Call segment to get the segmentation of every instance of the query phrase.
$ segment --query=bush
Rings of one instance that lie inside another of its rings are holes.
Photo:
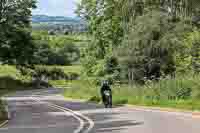
[[[55,67],[53,68],[49,68],[45,66],[41,66],[43,67],[38,67],[35,69],[34,70],[33,74],[31,76],[36,79],[41,80],[47,79],[56,80],[68,79],[69,76],[65,73],[63,69]]]
[[[50,70],[49,71],[48,77],[52,80],[58,80],[67,79],[70,77],[66,74],[65,73],[62,69],[58,68],[54,68]]]
[[[34,63],[40,65],[42,64],[47,65],[69,65],[79,60],[80,56],[80,51],[78,47],[73,43],[73,41],[66,39],[68,38],[59,37],[55,37],[51,38],[51,36],[43,36],[39,35],[37,35],[42,37],[40,38],[35,38],[34,42],[36,47],[35,54],[35,58]],[[37,40],[38,39],[40,40]]]
[[[176,94],[178,99],[186,100],[191,98],[192,94],[192,89],[190,88],[184,88],[180,89],[177,93],[178,94]]]
[[[120,64],[122,65],[124,70],[128,76],[128,80],[132,81],[134,80],[142,83],[145,77],[151,80],[158,79],[163,76],[168,75],[173,76],[176,71],[177,63],[176,65],[178,59],[183,60],[183,55],[188,48],[184,45],[183,40],[187,32],[192,30],[192,26],[187,24],[183,21],[175,22],[168,16],[164,12],[156,11],[149,12],[144,14],[145,15],[140,16],[135,20],[135,24],[131,28],[127,35],[124,39],[123,43],[123,47],[119,49],[118,56],[120,60]]]
[[[73,72],[69,72],[68,75],[69,75],[69,79],[72,80],[78,80],[80,76],[79,74]]]
[[[24,84],[21,80],[17,80],[11,77],[0,77],[0,89],[19,89],[25,87],[25,82]]]

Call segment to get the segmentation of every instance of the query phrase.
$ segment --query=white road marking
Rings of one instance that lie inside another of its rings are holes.
[[[82,114],[78,112],[76,112],[72,110],[58,105],[50,103],[50,102],[47,103],[48,102],[44,102],[46,103],[49,105],[51,105],[53,107],[59,109],[57,108],[64,110],[65,110],[66,113],[66,110],[72,113],[74,117],[78,120],[79,119],[81,130],[80,131],[77,129],[78,130],[74,132],[76,133],[80,133],[80,132],[85,133],[89,133],[93,128],[94,126],[94,122],[89,118]],[[84,127],[84,121],[82,119],[84,119],[87,121],[88,121],[89,125],[89,127],[83,132],[82,130]],[[33,96],[34,96],[34,94],[38,95],[42,94],[39,92],[37,92],[32,95]],[[48,89],[47,91],[43,91],[43,93],[46,92],[44,93],[49,93]],[[36,100],[41,102],[41,100],[38,99]],[[81,121],[80,118],[82,118]],[[30,97],[32,98],[34,97],[32,97]]]
[[[97,129],[98,132],[105,132],[107,130],[111,131],[114,130],[118,130],[122,131],[123,128],[125,130],[130,127],[126,126],[122,127],[124,128],[120,127],[115,127],[105,128]]]
[[[0,128],[7,124],[8,122],[8,120],[4,121],[1,125],[0,123]]]
[[[67,108],[61,107],[63,106],[59,106],[55,104],[50,103],[54,106],[65,110],[67,110],[73,112],[74,114],[88,121],[89,123],[89,128],[88,126],[87,130],[86,130],[82,133],[88,133],[92,130],[94,126],[94,122],[89,118],[80,113],[74,111]]]
[[[71,114],[71,110],[70,112],[65,110],[69,110],[67,109],[63,109],[59,107],[57,107],[50,103],[46,102],[45,103],[50,107],[55,108],[64,112],[65,112],[66,116],[68,116],[69,112],[71,115],[72,116],[80,122],[80,126],[73,132],[75,133],[79,133],[83,130],[84,126],[84,121],[80,118],[79,117],[72,113]],[[31,97],[33,100],[39,103],[41,101],[36,98]]]
[[[140,111],[148,112],[157,113],[162,113],[166,115],[174,115],[179,117],[180,118],[184,118],[182,119],[187,118],[192,118],[192,114],[188,113],[177,112],[173,112],[158,110],[149,109],[135,108],[131,108],[131,110]]]
[[[44,125],[36,126],[37,125],[30,126],[24,125],[26,126],[13,126],[0,128],[0,131],[4,130],[13,129],[40,129],[55,128],[60,128],[58,127],[62,128],[66,128],[66,124],[62,124],[58,123],[60,124],[50,124],[46,125],[42,126]],[[77,126],[74,124],[70,124],[70,126]]]
[[[50,107],[60,110],[64,112],[65,116],[69,116],[69,114],[79,121],[80,122],[80,126],[73,132],[76,133],[88,133],[92,130],[94,126],[94,122],[89,118],[78,112],[76,112],[67,108],[65,108],[61,106],[47,102],[42,101],[37,98],[34,97],[34,95],[41,95],[42,97],[41,93],[37,92],[36,91],[33,95],[24,97],[9,97],[5,99],[9,101],[15,100],[18,101],[27,100],[27,98],[30,98],[38,103],[44,103]],[[89,125],[89,127],[83,131],[82,131],[84,128],[84,124],[85,124],[84,120],[88,121]],[[2,124],[3,126],[8,123],[8,120],[6,121]],[[45,93],[49,93],[49,91],[45,91]],[[22,107],[22,104],[21,105]]]

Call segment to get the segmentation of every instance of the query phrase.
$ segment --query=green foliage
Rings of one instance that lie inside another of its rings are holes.
[[[192,66],[192,70],[193,69],[195,73],[199,73],[200,71],[200,31],[197,29],[193,31],[194,32],[189,33],[186,39],[185,38],[185,42],[187,45],[188,53],[188,57],[186,58],[190,59],[190,66]]]
[[[54,67],[55,68],[50,68],[48,69],[44,66],[37,66],[37,68],[36,66],[34,70],[33,68],[33,71],[30,76],[34,78],[36,80],[40,81],[48,79],[51,80],[49,79],[53,80],[66,79],[68,78],[67,74],[65,74],[65,73],[62,69]]]
[[[82,0],[79,6],[78,5],[77,13],[82,17],[88,21],[89,31],[92,37],[92,40],[84,51],[83,55],[82,56],[82,62],[85,72],[85,74],[89,76],[93,76],[97,77],[98,76],[103,77],[109,74],[110,75],[114,73],[116,68],[115,64],[118,65],[118,64],[114,62],[111,66],[109,60],[110,58],[111,62],[114,56],[113,53],[113,49],[119,45],[122,39],[123,35],[123,31],[121,25],[121,18],[122,17],[117,14],[116,10],[118,7],[117,2],[113,0],[105,0],[107,1],[99,0],[94,0],[96,1],[88,0]]]
[[[31,10],[36,7],[35,6],[36,1],[34,0],[22,0],[12,1],[2,0],[0,3],[0,52],[0,61],[6,64],[32,64],[31,60],[33,56],[34,46],[31,40],[32,40],[29,30],[30,26],[30,22]]]
[[[176,67],[176,56],[180,55],[186,47],[184,46],[183,39],[185,34],[190,31],[191,27],[183,22],[174,23],[165,13],[154,11],[139,17],[135,20],[135,25],[133,25],[124,41],[122,48],[119,49],[119,58],[122,58],[121,61],[125,69],[131,69],[134,74],[133,75],[135,80],[141,80],[145,77],[148,79],[152,79],[159,78],[162,74],[166,75],[175,73]]]
[[[195,16],[198,12],[200,8],[199,9],[200,2],[197,0],[176,0],[172,1],[162,0],[157,1],[147,0],[143,1],[133,0],[119,0],[119,3],[121,7],[122,15],[123,16],[125,21],[128,22],[132,21],[131,20],[130,18],[137,18],[137,17],[142,15],[150,10],[154,10],[155,9],[163,11],[171,17],[172,17],[175,19],[184,19],[188,17],[190,17],[195,14]]]
[[[45,81],[43,82],[48,82],[48,80],[75,80],[79,78],[80,76],[78,72],[70,72],[70,70],[66,71],[65,69],[68,67],[65,68],[65,67],[52,66],[54,67],[42,66],[35,66],[34,68],[30,69],[29,69],[25,67],[23,67],[19,68],[20,72],[23,76],[31,77],[31,79],[37,82],[38,80],[38,82]]]
[[[21,67],[20,65],[20,68],[16,69],[16,66],[4,65],[0,65],[0,77],[11,77],[15,78],[20,79],[22,75],[25,75],[32,73],[32,69],[28,69],[25,67]],[[68,66],[59,66],[53,65],[55,66],[42,66],[42,67],[47,69],[50,70],[54,69],[55,68],[61,69],[63,71],[67,74],[68,73],[77,73],[79,76],[81,73],[82,67],[78,65]],[[20,73],[23,71],[25,71],[24,74]],[[37,67],[41,67],[39,66],[34,66]],[[20,70],[21,68],[22,70]]]
[[[58,68],[52,68],[54,69],[50,70],[48,76],[51,78],[49,79],[55,80],[64,79],[68,79],[68,75],[66,74],[65,73],[62,69]]]
[[[36,59],[34,63],[36,64],[51,65],[69,65],[79,60],[80,55],[80,51],[78,47],[76,47],[74,43],[70,40],[67,40],[69,39],[61,36],[55,37],[54,37],[47,35],[46,36],[44,31],[39,32],[33,32],[32,35],[34,39],[34,42],[36,46],[36,50],[34,54]],[[43,33],[43,32],[44,32],[44,36]]]
[[[189,44],[185,43],[185,38],[187,38],[188,33],[193,29],[192,24],[192,16],[198,16],[199,5],[200,3],[196,0],[189,1],[187,0],[175,1],[171,2],[164,0],[158,1],[146,0],[148,1],[126,0],[82,0],[80,4],[78,5],[77,14],[84,18],[88,22],[89,32],[92,36],[92,40],[84,51],[82,57],[82,64],[84,69],[85,75],[98,78],[105,78],[114,76],[115,77],[131,81],[132,84],[135,80],[140,83],[144,83],[145,79],[158,79],[162,76],[170,75],[174,78],[176,73],[190,71],[191,65],[191,60],[193,60],[193,68],[197,69],[197,58],[192,55],[190,50],[188,50]],[[111,65],[112,73],[108,72],[110,70],[106,67],[109,66],[107,60],[117,56],[117,62],[115,65]],[[194,53],[197,55],[197,52],[191,52]],[[191,49],[197,49],[196,47]]]

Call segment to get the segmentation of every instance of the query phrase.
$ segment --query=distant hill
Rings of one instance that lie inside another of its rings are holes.
[[[35,30],[39,30],[52,31],[52,30],[57,33],[63,33],[70,32],[68,33],[77,32],[83,32],[87,31],[87,26],[86,22],[79,18],[75,18],[60,16],[56,16],[38,15],[33,15],[32,18],[32,29]]]
[[[75,18],[60,16],[54,16],[40,15],[33,15],[32,18],[32,22],[35,23],[43,23],[41,22],[50,23],[83,23],[83,21],[79,18]]]

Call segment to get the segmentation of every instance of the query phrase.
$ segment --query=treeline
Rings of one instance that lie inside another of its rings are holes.
[[[93,39],[90,44],[85,50],[82,61],[84,68],[85,75],[92,77],[103,78],[108,78],[112,80],[125,80],[130,82],[128,83],[143,83],[147,80],[158,80],[167,76],[175,78],[177,74],[190,73],[196,74],[200,72],[200,16],[200,2],[197,0],[159,0],[155,1],[149,0],[144,1],[134,0],[82,0],[76,12],[89,23],[89,31]]]

